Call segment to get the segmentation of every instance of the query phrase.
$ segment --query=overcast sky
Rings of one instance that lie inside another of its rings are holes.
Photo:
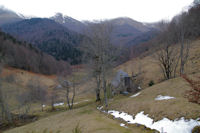
[[[66,15],[74,18],[80,20],[88,20],[107,19],[119,17],[129,17],[138,21],[145,22],[153,22],[158,21],[162,19],[171,19],[175,15],[179,13],[187,6],[191,4],[194,0],[0,0],[0,5],[1,5],[18,13],[21,13],[28,16],[49,17],[55,15],[55,13],[60,12]]]

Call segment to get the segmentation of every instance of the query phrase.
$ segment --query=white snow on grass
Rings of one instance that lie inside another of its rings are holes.
[[[159,95],[154,99],[157,100],[165,100],[174,99],[176,97],[166,96]]]
[[[64,102],[60,102],[62,103],[57,103],[53,104],[54,107],[59,106],[63,106],[64,104]],[[86,100],[88,99],[78,102],[74,102],[73,105],[74,105],[84,102],[90,101],[91,100]],[[71,105],[71,104],[70,103],[70,105]]]
[[[99,107],[97,107],[98,110],[102,110],[103,108],[103,106]]]
[[[65,105],[64,104],[64,102],[60,102],[62,103],[57,103],[53,104],[54,107],[59,106]]]
[[[133,124],[137,123],[143,125],[144,125],[149,128],[154,129],[160,132],[175,133],[191,133],[192,130],[195,126],[200,125],[200,121],[195,120],[191,119],[190,120],[186,120],[183,118],[182,118],[179,120],[175,120],[173,121],[166,118],[163,118],[162,120],[155,122],[152,121],[154,120],[147,116],[149,115],[148,114],[146,115],[145,116],[143,111],[137,114],[134,118],[126,113],[112,110],[111,110],[107,112],[112,115],[116,118],[120,118],[127,122],[128,123]]]
[[[142,89],[140,86],[137,88],[141,90]]]
[[[139,92],[135,94],[129,97],[132,97],[130,98],[136,97],[142,93],[140,92]]]
[[[85,100],[78,102],[73,103],[74,105],[84,102],[91,101],[89,100],[85,99],[87,100]]]
[[[120,126],[125,128],[129,128],[127,126],[126,127],[124,123],[120,123]]]

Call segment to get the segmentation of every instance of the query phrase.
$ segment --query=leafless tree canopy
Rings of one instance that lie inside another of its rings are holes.
[[[89,28],[86,32],[86,34],[88,37],[83,42],[81,48],[83,52],[84,50],[85,56],[86,58],[87,56],[88,64],[89,64],[92,71],[94,77],[96,81],[97,86],[95,90],[96,92],[96,101],[99,101],[100,99],[100,88],[102,87],[104,91],[104,96],[106,104],[107,106],[107,96],[106,92],[107,92],[106,88],[107,82],[107,76],[109,73],[109,72],[117,59],[117,49],[111,43],[111,38],[112,26],[110,23],[104,22],[99,22],[97,23],[91,24]]]

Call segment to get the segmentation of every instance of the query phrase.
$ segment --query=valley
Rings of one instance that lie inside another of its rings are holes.
[[[169,21],[162,21],[154,23],[150,23],[140,22],[128,17],[121,17],[95,21],[80,21],[61,13],[57,13],[53,16],[44,18],[36,17],[27,17],[15,12],[0,6],[0,132],[11,133],[200,133],[200,21],[199,17],[200,9],[200,4],[195,0],[186,10],[175,16]]]

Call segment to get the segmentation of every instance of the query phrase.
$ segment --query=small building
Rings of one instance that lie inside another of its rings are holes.
[[[132,77],[131,77],[125,72],[121,70],[120,69],[117,73],[117,74],[113,80],[112,79],[111,85],[112,83],[114,93],[122,93],[126,92],[131,93],[135,93],[140,90],[138,89],[139,87],[135,81],[136,76],[135,78],[134,76]]]

